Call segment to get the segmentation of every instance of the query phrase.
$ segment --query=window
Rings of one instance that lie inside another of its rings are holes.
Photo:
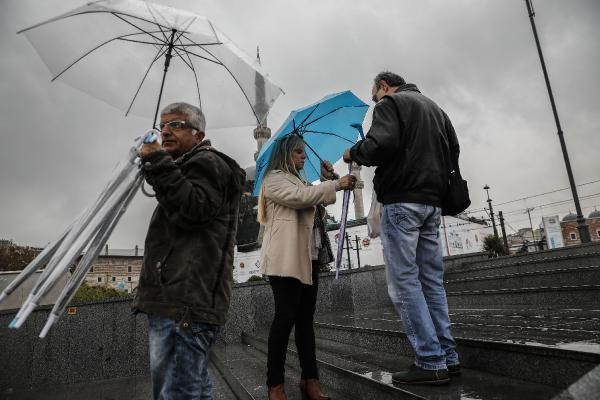
[[[116,281],[116,277],[114,275],[112,278],[112,282],[115,282]]]
[[[596,229],[598,230],[596,232],[598,237],[600,238],[600,229]]]
[[[131,273],[132,271],[132,267],[130,266],[128,266],[128,272]]]
[[[577,236],[575,232],[571,232],[570,235],[570,239],[573,240],[577,240]]]
[[[91,267],[89,272],[94,272],[94,270],[93,266]]]
[[[97,278],[98,282],[102,282],[102,277],[99,277]]]
[[[132,277],[130,275],[128,278],[127,276],[127,281],[130,282],[132,281]]]

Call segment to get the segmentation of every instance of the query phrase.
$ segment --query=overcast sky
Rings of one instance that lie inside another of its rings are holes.
[[[243,50],[252,56],[260,44],[263,67],[286,94],[278,99],[269,117],[269,126],[275,131],[291,110],[313,102],[327,94],[349,89],[369,103],[372,78],[383,69],[401,74],[445,109],[454,123],[461,145],[461,168],[471,190],[472,211],[485,207],[485,184],[491,185],[491,196],[497,204],[531,195],[568,187],[568,180],[524,0],[470,1],[377,0],[365,1],[230,0],[156,1],[207,16]],[[0,2],[0,122],[0,237],[25,245],[43,246],[57,236],[100,192],[115,164],[123,158],[134,137],[147,130],[152,118],[124,117],[122,112],[60,82],[50,83],[50,74],[28,41],[16,31],[86,3],[73,0],[4,0]],[[535,0],[536,22],[577,184],[599,180],[598,155],[600,148],[600,2],[596,0]],[[129,248],[142,244],[155,201],[138,194],[108,243],[112,248]],[[570,203],[545,208],[539,206],[570,198],[570,191],[564,191],[495,207],[507,212],[508,232],[530,224],[522,208],[537,207],[531,214],[535,226],[543,215],[564,215],[575,207]],[[252,164],[255,146],[251,127],[206,132],[214,145],[234,157],[243,167]],[[366,211],[370,204],[373,170],[364,170]],[[600,195],[581,200],[585,215],[600,205]],[[600,194],[600,182],[579,187],[581,196]],[[330,210],[339,217],[339,204]],[[335,164],[340,173],[344,166]]]

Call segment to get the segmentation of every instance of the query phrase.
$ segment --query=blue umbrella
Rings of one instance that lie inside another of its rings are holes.
[[[289,135],[295,134],[302,137],[306,145],[306,151],[307,157],[304,168],[308,181],[312,182],[319,179],[320,173],[320,160],[327,160],[334,162],[341,158],[343,151],[356,143],[357,133],[356,125],[362,125],[368,106],[350,91],[346,91],[327,96],[315,103],[300,109],[292,111],[284,123],[262,148],[257,160],[253,195],[258,196],[267,165],[276,142]]]

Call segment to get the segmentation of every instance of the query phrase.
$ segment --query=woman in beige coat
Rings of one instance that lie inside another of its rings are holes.
[[[336,191],[354,188],[356,178],[350,174],[337,180],[330,162],[321,162],[322,183],[312,187],[301,175],[306,157],[303,139],[296,135],[289,135],[279,140],[274,149],[268,164],[259,198],[259,222],[265,226],[260,262],[262,273],[268,276],[274,297],[275,313],[268,339],[267,382],[269,400],[287,399],[284,389],[284,368],[289,337],[292,327],[295,326],[295,340],[302,371],[300,386],[303,397],[312,400],[325,400],[330,398],[321,392],[316,363],[313,323],[318,287],[318,274],[320,265],[334,260],[323,223],[324,209],[322,205],[333,204],[336,199]]]

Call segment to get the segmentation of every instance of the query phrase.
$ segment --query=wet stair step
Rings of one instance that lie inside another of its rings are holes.
[[[468,369],[464,369],[460,376],[452,378],[452,382],[448,385],[438,386],[414,385],[396,385],[392,383],[391,377],[393,372],[406,369],[412,364],[412,358],[390,352],[380,352],[331,340],[318,338],[316,342],[317,348],[317,358],[321,364],[334,366],[341,370],[347,371],[356,374],[353,382],[370,381],[368,385],[363,382],[362,394],[364,399],[379,399],[385,389],[397,390],[399,396],[409,396],[413,398],[434,399],[438,400],[475,398],[476,399],[524,399],[539,400],[552,398],[561,389],[544,385]],[[263,337],[255,336],[251,337],[247,336],[245,340],[266,351],[266,341]],[[297,356],[292,344],[288,351],[288,356],[295,360]],[[343,383],[348,377],[341,373],[335,379],[339,379]],[[379,390],[375,390],[375,386],[379,386]]]
[[[244,344],[219,344],[213,348],[213,355],[218,358],[221,367],[227,368],[232,377],[238,382],[232,385],[242,387],[246,393],[245,397],[234,397],[234,399],[264,399],[267,397],[266,376],[266,368],[267,362],[266,353],[246,343]],[[289,400],[301,400],[302,398],[299,388],[300,374],[298,369],[287,367],[285,373],[285,380],[286,393]],[[352,399],[341,394],[324,383],[323,391],[331,395],[333,398],[343,400]]]
[[[464,278],[454,278],[446,276],[445,285],[447,291],[482,290],[488,289],[536,287],[561,286],[576,286],[582,283],[589,284],[600,284],[600,264],[596,265],[573,268],[556,268],[545,270],[535,270],[526,272],[514,273],[509,273],[505,271],[498,271],[494,274],[489,275]]]
[[[483,261],[469,262],[447,268],[445,274],[447,279],[455,279],[473,277],[483,277],[492,275],[522,273],[533,271],[539,271],[557,269],[575,269],[580,267],[600,265],[600,247],[596,250],[578,254],[559,255],[552,252],[546,253],[541,256],[529,256],[525,257],[513,256],[496,258]]]
[[[580,344],[574,343],[570,347],[562,346],[561,340],[569,341],[569,337],[555,338],[546,338],[546,344],[539,338],[526,335],[518,336],[511,332],[482,331],[453,329],[462,361],[465,367],[533,382],[565,388],[600,362],[599,341]],[[412,357],[412,349],[405,334],[401,331],[402,326],[397,316],[393,315],[393,311],[386,309],[374,309],[367,312],[360,312],[353,314],[336,314],[318,317],[315,327],[317,337],[357,346],[379,352],[391,352]]]

